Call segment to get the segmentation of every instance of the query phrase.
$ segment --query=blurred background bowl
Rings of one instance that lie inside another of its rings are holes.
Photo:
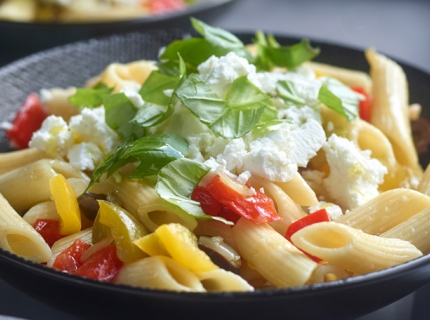
[[[218,16],[237,0],[200,0],[184,9],[140,18],[120,21],[108,22],[86,23],[28,23],[4,21],[0,20],[0,66],[11,62],[32,53],[57,46],[82,40],[104,36],[129,32],[134,31],[141,31],[153,29],[172,28],[190,28],[189,18],[194,17],[201,19],[209,23],[212,19]]]

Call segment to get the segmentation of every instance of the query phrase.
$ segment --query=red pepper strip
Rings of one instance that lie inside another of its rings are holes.
[[[365,98],[364,100],[360,100],[359,105],[359,114],[360,118],[370,123],[371,119],[372,100],[372,96],[366,92],[364,88],[360,87],[351,87],[352,90],[363,95]]]
[[[218,216],[235,223],[239,220],[240,216],[226,207],[220,204],[209,192],[206,187],[201,186],[197,186],[194,190],[191,196],[191,199],[200,203],[203,211],[207,214],[211,216]]]
[[[254,193],[248,192],[250,195],[245,195],[234,188],[234,184],[239,185],[239,184],[226,176],[222,178],[217,174],[206,186],[208,192],[221,204],[237,214],[258,224],[281,220],[282,218],[278,215],[274,205],[273,200],[257,189]],[[239,187],[250,191],[248,187],[241,185]],[[231,181],[222,181],[228,179]]]
[[[103,281],[111,281],[115,276],[121,268],[123,266],[123,262],[117,257],[115,245],[111,244],[100,249],[90,256],[76,271],[72,272],[74,274],[86,277]]]
[[[29,141],[31,140],[32,134],[40,128],[43,122],[48,115],[42,104],[36,94],[32,93],[27,98],[23,105],[19,109],[12,124],[12,128],[6,132],[8,138],[12,143],[15,146],[20,149],[24,149],[28,147]]]
[[[150,13],[155,14],[163,13],[182,9],[186,7],[184,1],[180,0],[151,0],[148,5]]]
[[[312,224],[330,221],[330,219],[325,209],[321,209],[319,210],[314,212],[298,220],[297,220],[290,224],[290,225],[287,229],[285,236],[286,239],[291,242],[291,237],[294,233],[303,228]],[[304,254],[306,254],[315,261],[318,262],[323,261],[319,258],[311,255],[306,253]]]
[[[82,263],[81,263],[80,259],[83,253],[91,246],[80,239],[76,239],[70,246],[58,255],[53,264],[53,268],[69,272],[71,273],[75,271],[80,267]]]
[[[58,240],[64,237],[64,236],[60,234],[60,223],[58,220],[50,219],[37,219],[33,226],[34,229],[43,237],[46,242],[50,247]]]

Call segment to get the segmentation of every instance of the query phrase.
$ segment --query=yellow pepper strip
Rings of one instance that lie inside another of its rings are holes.
[[[92,243],[95,244],[107,238],[112,238],[110,230],[110,228],[100,222],[100,214],[98,213],[95,218],[93,223],[92,230]]]
[[[147,248],[147,253],[156,253],[158,254],[163,251],[163,247],[173,259],[193,272],[205,272],[214,270],[220,268],[214,264],[206,253],[198,248],[196,236],[185,227],[180,224],[175,223],[160,225],[151,236],[151,238],[137,240],[135,244],[144,246],[141,249]],[[156,246],[162,246],[160,248]]]
[[[155,232],[134,241],[134,244],[149,255],[150,256],[166,256],[170,257],[169,253],[161,242],[157,234]]]
[[[99,206],[100,206],[98,214],[100,223],[105,225],[110,228],[110,232],[114,240],[116,245],[118,258],[125,263],[129,263],[148,256],[144,252],[134,245],[134,240],[138,239],[148,234],[148,232],[144,226],[130,213],[121,207],[110,202],[102,200],[98,200]]]
[[[59,174],[50,179],[49,183],[50,189],[51,194],[55,203],[57,211],[60,217],[60,235],[70,235],[79,232],[81,229],[81,216],[79,207],[76,195],[72,187],[63,175]]]

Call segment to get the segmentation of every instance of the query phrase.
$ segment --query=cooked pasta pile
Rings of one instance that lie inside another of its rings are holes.
[[[140,18],[184,9],[195,2],[197,2],[193,0],[93,0],[4,0],[0,2],[0,19],[9,21],[20,22],[37,22],[84,23],[114,21]]]
[[[139,287],[178,291],[242,291],[299,286],[348,278],[395,266],[429,253],[430,211],[429,183],[430,171],[421,169],[411,133],[407,79],[397,63],[371,49],[365,51],[371,74],[312,62],[318,51],[305,40],[293,46],[281,46],[274,37],[257,32],[254,44],[245,47],[233,34],[192,19],[193,26],[203,37],[178,40],[163,49],[159,61],[138,61],[125,64],[113,63],[82,88],[54,88],[41,90],[39,98],[32,94],[26,104],[42,106],[46,113],[40,128],[30,135],[24,149],[0,155],[0,247],[23,257],[72,274]],[[15,133],[18,120],[7,130],[12,143],[19,145]]]

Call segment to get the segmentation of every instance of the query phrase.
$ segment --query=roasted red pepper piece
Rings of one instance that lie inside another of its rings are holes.
[[[12,128],[6,132],[8,138],[14,146],[20,149],[27,148],[32,136],[32,134],[40,128],[43,122],[48,115],[41,102],[36,94],[32,93],[27,98],[23,105],[19,109],[12,123]]]
[[[287,229],[285,236],[287,240],[291,242],[291,237],[294,233],[303,228],[312,224],[330,221],[330,219],[326,210],[325,209],[321,209],[319,210],[314,212],[298,220],[297,220],[290,224],[290,225]],[[305,252],[308,256],[314,260],[314,261],[319,262],[322,260],[318,258],[308,254]]]
[[[232,211],[228,208],[220,204],[209,192],[206,187],[201,186],[197,186],[194,190],[191,196],[191,199],[200,203],[203,211],[207,214],[213,216],[218,216],[235,223],[240,217],[239,215]]]
[[[370,123],[371,119],[372,100],[372,96],[368,93],[367,93],[365,89],[361,87],[351,87],[352,90],[361,94],[366,98],[364,100],[360,100],[359,105],[359,114],[360,118]]]
[[[37,219],[33,226],[34,229],[43,237],[47,244],[51,247],[56,241],[60,239],[65,236],[60,234],[60,223],[58,220],[50,219]]]
[[[123,266],[123,262],[117,257],[115,245],[111,244],[104,247],[97,251],[93,254],[85,261],[82,264],[76,271],[72,272],[74,274],[94,279],[105,281],[111,281],[115,276],[121,268]]]
[[[227,176],[223,173],[222,178],[220,175],[216,175],[206,186],[209,193],[222,205],[226,207],[235,213],[258,224],[281,220],[281,218],[277,213],[272,199],[259,190],[252,190],[245,185],[242,185]]]
[[[81,257],[84,252],[91,246],[80,239],[76,239],[70,246],[58,255],[53,264],[53,268],[72,273],[78,269],[82,265],[81,261]]]

